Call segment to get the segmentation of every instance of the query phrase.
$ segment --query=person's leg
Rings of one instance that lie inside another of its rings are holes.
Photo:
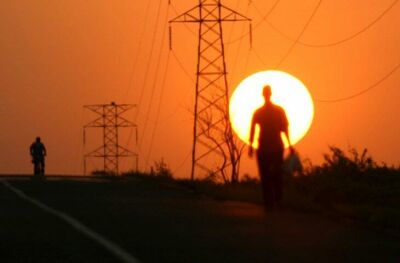
[[[33,160],[32,160],[34,168],[34,176],[38,175],[40,173],[39,160],[35,157],[33,157]]]
[[[41,175],[44,175],[45,173],[45,162],[44,157],[41,161]]]
[[[269,157],[264,154],[257,153],[257,157],[258,165],[262,190],[262,194],[265,207],[268,209],[272,207],[274,202],[273,201],[273,184],[271,176],[271,163]]]
[[[283,162],[283,152],[277,152],[271,157],[273,164],[273,168],[271,172],[273,184],[272,189],[273,187],[274,202],[275,204],[280,205],[282,200],[283,194],[283,166],[282,168]]]
[[[33,161],[33,174],[36,175],[37,175],[38,171],[38,163],[35,161]]]

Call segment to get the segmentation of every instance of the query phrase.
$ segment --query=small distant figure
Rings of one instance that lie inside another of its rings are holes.
[[[271,102],[271,96],[272,94],[271,87],[267,85],[263,89],[263,96],[265,101],[264,105],[255,111],[252,119],[250,131],[250,141],[249,156],[253,157],[253,144],[256,125],[258,125],[260,131],[258,141],[258,148],[256,153],[258,166],[263,192],[263,199],[266,209],[281,205],[283,188],[283,170],[284,144],[282,140],[281,133],[284,133],[289,143],[289,149],[293,154],[294,150],[290,142],[288,127],[289,124],[284,110]]]
[[[32,158],[32,162],[34,165],[34,175],[37,176],[44,176],[45,172],[45,163],[46,149],[44,145],[41,141],[41,137],[36,137],[36,141],[32,143],[30,147],[30,153]]]

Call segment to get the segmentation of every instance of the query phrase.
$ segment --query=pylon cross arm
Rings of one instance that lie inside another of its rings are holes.
[[[104,127],[103,117],[98,117],[98,118],[90,122],[83,127],[85,128],[101,127]]]
[[[126,148],[119,145],[118,146],[119,156],[121,157],[136,156],[137,156],[137,154],[133,152],[128,149],[126,149]]]
[[[201,7],[198,5],[192,8],[180,15],[169,21],[169,23],[173,23],[190,22],[200,22],[199,13],[197,9]]]
[[[104,155],[104,146],[102,146],[84,155],[86,157],[103,157]]]
[[[103,105],[84,105],[84,109],[85,108],[99,115],[103,115]]]
[[[118,105],[116,106],[118,110],[118,114],[122,114],[127,111],[137,106],[133,104],[120,104],[122,105]]]
[[[221,14],[222,18],[221,19],[222,21],[231,22],[242,21],[246,21],[250,22],[251,20],[251,19],[237,12],[232,9],[221,4]]]
[[[123,117],[118,117],[117,122],[117,126],[120,127],[135,127],[138,126],[134,123],[128,120]]]
[[[230,8],[216,2],[215,4],[202,5],[198,5],[188,10],[180,15],[169,21],[170,23],[189,22],[229,22],[246,21],[250,22],[251,19],[237,12]],[[216,10],[220,5],[221,11],[221,17],[215,15]],[[199,9],[204,10],[204,16],[200,17]]]

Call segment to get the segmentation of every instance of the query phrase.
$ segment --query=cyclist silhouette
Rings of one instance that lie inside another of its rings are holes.
[[[45,163],[46,149],[44,145],[41,141],[41,137],[36,137],[36,141],[30,145],[30,153],[32,158],[32,162],[34,165],[34,175],[44,175],[45,171]]]

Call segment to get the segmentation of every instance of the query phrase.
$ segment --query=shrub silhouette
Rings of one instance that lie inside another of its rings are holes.
[[[328,153],[324,154],[324,162],[320,165],[311,166],[306,169],[305,176],[294,178],[289,178],[288,191],[293,200],[289,201],[292,207],[298,205],[296,197],[300,196],[307,198],[309,202],[317,204],[323,209],[338,213],[376,225],[396,227],[400,229],[400,169],[395,167],[390,167],[385,164],[378,164],[371,156],[366,149],[360,152],[353,148],[345,152],[337,147],[331,146]]]
[[[154,165],[154,169],[153,167],[151,168],[152,172],[155,176],[163,177],[172,178],[173,176],[171,171],[165,162],[163,158],[159,161],[156,161]]]

